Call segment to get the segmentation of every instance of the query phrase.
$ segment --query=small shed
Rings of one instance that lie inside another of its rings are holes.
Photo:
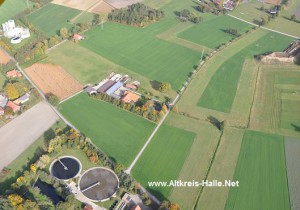
[[[0,106],[1,108],[5,108],[5,106],[6,106],[8,101],[7,97],[6,97],[2,95],[0,95]]]
[[[76,33],[76,34],[73,35],[73,39],[79,41],[79,40],[83,40],[85,38],[81,35]]]
[[[89,95],[93,95],[94,93],[94,95],[98,93],[97,92],[93,87],[90,86],[88,86],[84,88],[84,91],[88,93]]]

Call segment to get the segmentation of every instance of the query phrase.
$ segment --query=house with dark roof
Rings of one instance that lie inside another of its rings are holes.
[[[101,86],[97,91],[99,93],[107,93],[105,92],[117,82],[110,80],[109,80]]]
[[[98,93],[97,92],[93,87],[90,86],[88,86],[84,88],[84,91],[88,93],[89,95],[93,95],[94,93],[94,95]]]

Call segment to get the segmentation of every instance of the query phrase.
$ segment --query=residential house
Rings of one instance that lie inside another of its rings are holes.
[[[11,101],[8,101],[7,106],[8,107],[12,108],[12,109],[14,113],[19,111],[20,109],[22,107],[16,104]]]
[[[74,34],[73,37],[73,39],[79,41],[79,40],[83,40],[84,38],[82,35],[78,34]]]
[[[11,78],[20,77],[18,78],[22,77],[22,76],[21,72],[20,72],[16,70],[13,70],[6,72],[6,76],[9,78]]]
[[[136,90],[137,88],[135,85],[131,84],[126,84],[125,87],[132,90]]]
[[[139,99],[140,96],[132,92],[128,91],[127,90],[124,94],[124,97],[122,99],[123,102],[128,103],[132,103],[130,102],[136,103]]]

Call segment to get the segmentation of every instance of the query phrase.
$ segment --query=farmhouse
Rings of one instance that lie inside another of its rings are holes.
[[[74,34],[73,37],[73,39],[79,41],[79,40],[83,40],[84,38],[82,35],[78,34]]]
[[[21,72],[20,72],[16,70],[13,70],[6,72],[6,76],[7,78],[11,78],[20,77],[18,78],[22,77],[22,76]]]
[[[14,113],[19,111],[20,109],[22,107],[16,104],[11,101],[8,101],[7,106],[8,107],[12,108],[12,109]]]
[[[132,92],[127,91],[124,93],[124,97],[122,99],[123,102],[128,103],[136,103],[138,101],[140,96]]]
[[[216,0],[212,1],[218,6],[221,6],[221,2],[223,7],[223,8],[231,11],[235,8],[235,3],[231,0],[224,0],[223,2],[223,4],[221,0]]]
[[[2,29],[4,33],[4,36],[11,39],[11,43],[13,44],[17,44],[21,42],[24,39],[30,37],[30,33],[28,28],[19,27],[18,25],[16,28],[14,20],[8,20],[8,21],[2,24]]]

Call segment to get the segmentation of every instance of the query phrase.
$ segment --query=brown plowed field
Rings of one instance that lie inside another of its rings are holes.
[[[112,11],[114,9],[116,9],[114,7],[104,1],[102,1],[100,2],[90,9],[89,12],[96,13],[104,12],[108,12],[108,13]]]
[[[0,64],[6,64],[10,61],[10,57],[1,49],[0,50]]]
[[[25,71],[28,75],[33,81],[41,90],[44,94],[51,93],[52,93],[59,97],[61,100],[66,98],[81,90],[83,86],[63,69],[62,67],[56,65],[48,64],[35,64],[25,69]]]
[[[86,10],[93,5],[97,3],[97,1],[100,1],[98,0],[56,0],[52,1],[52,3],[68,7],[76,9],[85,11]]]

